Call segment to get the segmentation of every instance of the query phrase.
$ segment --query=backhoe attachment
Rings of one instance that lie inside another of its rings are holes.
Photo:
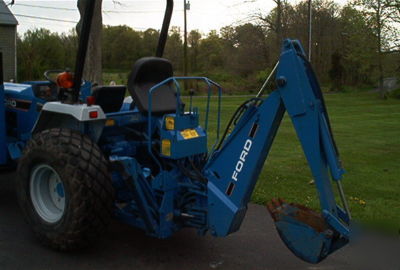
[[[343,171],[339,159],[339,154],[332,133],[328,115],[322,93],[312,69],[299,42],[286,39],[275,76],[278,89],[270,94],[265,100],[259,98],[253,99],[244,106],[242,115],[235,119],[236,126],[210,158],[204,170],[208,180],[209,200],[209,227],[215,236],[224,236],[238,230],[244,217],[252,193],[285,112],[290,116],[312,173],[320,202],[321,213],[317,213],[306,207],[297,204],[287,203],[281,199],[276,199],[267,205],[280,236],[289,249],[302,260],[312,263],[318,263],[336,250],[348,243],[350,236],[350,214],[341,183]],[[336,182],[342,202],[343,208],[336,203],[332,182]]]

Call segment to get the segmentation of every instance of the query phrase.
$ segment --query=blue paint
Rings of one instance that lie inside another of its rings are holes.
[[[58,196],[62,198],[64,198],[65,197],[65,193],[63,184],[62,183],[58,183],[56,187],[56,191]]]

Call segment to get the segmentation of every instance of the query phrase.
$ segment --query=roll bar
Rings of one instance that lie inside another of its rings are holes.
[[[76,57],[75,67],[74,86],[72,94],[72,102],[77,103],[79,99],[79,95],[80,91],[83,74],[88,47],[88,44],[91,31],[92,22],[96,0],[88,0],[87,4],[84,11],[82,25],[79,37],[79,44],[78,51]]]
[[[172,16],[174,4],[173,0],[167,0],[166,7],[162,28],[161,30],[157,48],[156,55],[158,57],[162,57],[163,55],[168,36],[168,34],[170,23]]]

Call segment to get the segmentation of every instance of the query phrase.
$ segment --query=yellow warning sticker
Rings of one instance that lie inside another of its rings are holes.
[[[185,140],[190,139],[196,138],[200,136],[199,135],[195,129],[188,129],[181,131],[181,134],[182,136]]]

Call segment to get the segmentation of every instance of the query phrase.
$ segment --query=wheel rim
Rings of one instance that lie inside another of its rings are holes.
[[[59,221],[62,217],[64,213],[65,209],[65,192],[63,183],[61,179],[55,170],[51,166],[44,164],[42,164],[35,167],[32,171],[30,178],[30,196],[34,207],[39,216],[45,221],[49,223],[55,223]]]

